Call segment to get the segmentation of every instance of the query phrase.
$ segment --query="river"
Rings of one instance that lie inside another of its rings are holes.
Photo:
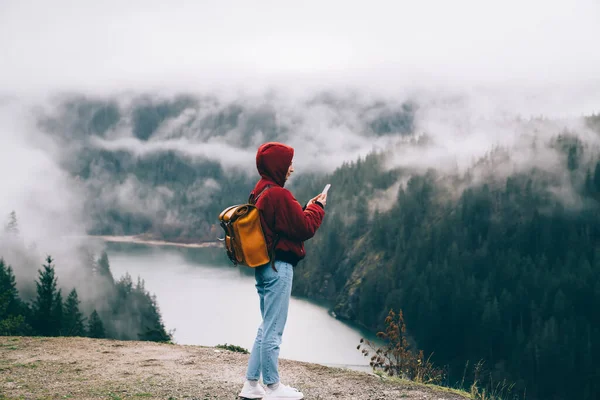
[[[144,281],[146,289],[157,296],[157,301],[167,330],[175,329],[174,339],[177,344],[212,346],[225,343],[241,346],[250,350],[261,319],[252,270],[245,267],[233,267],[220,248],[184,248],[125,243],[106,243],[112,272],[116,280],[128,272],[135,281],[139,275]],[[280,357],[294,360],[369,371],[368,360],[356,348],[362,336],[373,340],[373,335],[332,317],[325,306],[299,298],[292,297],[286,326],[280,352]]]

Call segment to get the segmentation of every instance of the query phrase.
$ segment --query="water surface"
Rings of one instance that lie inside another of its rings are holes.
[[[124,244],[109,244],[107,249],[113,274],[116,280],[128,272],[136,282],[138,276],[143,278],[147,290],[156,295],[166,328],[170,330],[175,329],[174,338],[176,343],[183,344],[211,346],[228,343],[251,349],[256,332],[261,320],[258,300],[252,270],[243,267],[233,267],[222,253],[222,249],[196,249]],[[333,366],[341,366],[369,371],[368,360],[356,349],[361,337],[373,337],[369,334],[338,320],[330,315],[327,308],[306,300],[292,297],[280,355],[284,358]]]

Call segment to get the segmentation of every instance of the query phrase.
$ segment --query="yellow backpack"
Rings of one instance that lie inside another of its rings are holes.
[[[260,213],[255,205],[261,195],[272,186],[269,185],[254,198],[251,195],[248,203],[229,207],[220,213],[219,218],[221,226],[225,232],[225,236],[224,240],[228,256],[234,265],[243,265],[254,268],[268,263],[271,259],[264,234],[261,226]]]

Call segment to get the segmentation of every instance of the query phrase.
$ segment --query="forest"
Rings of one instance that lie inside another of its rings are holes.
[[[452,179],[434,171],[411,176],[388,210],[370,212],[367,199],[377,197],[377,191],[385,190],[395,180],[381,166],[381,159],[374,155],[342,167],[326,180],[332,182],[326,222],[307,250],[308,255],[296,275],[294,294],[330,300],[338,317],[358,322],[375,331],[383,330],[383,322],[389,310],[403,310],[407,326],[418,347],[431,354],[436,365],[448,366],[448,378],[451,384],[461,379],[466,365],[484,361],[489,372],[488,381],[514,383],[513,393],[532,399],[594,399],[600,392],[600,368],[595,361],[600,355],[600,244],[600,159],[595,152],[595,162],[581,163],[585,148],[574,137],[560,136],[555,139],[556,149],[564,155],[565,173],[580,202],[567,206],[549,190],[555,176],[534,170],[470,186],[458,195],[452,190],[463,185],[468,176]],[[491,168],[502,151],[498,150],[477,166]],[[308,192],[314,192],[320,185],[310,185]]]
[[[513,381],[515,394],[528,399],[597,399],[600,392],[600,318],[600,153],[597,146],[581,139],[578,132],[562,128],[540,142],[536,137],[526,144],[533,154],[544,152],[559,160],[550,166],[526,164],[515,159],[510,148],[495,147],[466,170],[416,169],[394,165],[394,151],[375,151],[365,157],[345,163],[331,173],[298,173],[289,188],[301,202],[311,199],[327,183],[331,183],[325,221],[315,238],[307,243],[307,258],[296,268],[293,295],[328,301],[338,318],[358,323],[374,331],[381,330],[389,309],[402,310],[412,341],[438,365],[446,368],[450,386],[462,379],[466,365],[484,361],[489,374],[484,378],[490,382]],[[114,151],[93,146],[90,137],[107,137],[122,119],[120,107],[112,103],[92,103],[81,100],[65,105],[65,116],[41,122],[47,131],[62,140],[82,143],[80,151],[63,161],[66,168],[85,183],[90,194],[87,205],[96,222],[91,233],[118,234],[146,234],[165,239],[184,241],[213,241],[219,234],[215,218],[226,206],[245,200],[257,176],[201,157],[191,158],[171,149],[142,156],[124,150]],[[272,124],[274,115],[233,106],[199,120],[205,131],[221,137],[236,128],[245,145],[254,145],[252,134],[256,128],[268,133],[261,138],[285,140],[291,131]],[[198,103],[184,98],[168,104],[141,102],[129,111],[133,121],[132,132],[139,140],[150,141],[162,123],[180,115],[184,108]],[[427,145],[427,136],[412,137],[414,106],[405,104],[391,112],[380,113],[364,125],[370,137],[393,134],[405,135],[415,151]],[[133,184],[140,202],[164,190],[162,214],[152,215],[99,200],[103,186]],[[587,128],[600,135],[600,115],[586,117]],[[140,291],[129,283],[115,283],[115,293]]]
[[[97,299],[91,304],[86,301],[83,307],[76,288],[72,288],[67,294],[63,292],[55,268],[55,261],[49,255],[38,271],[38,278],[30,285],[35,287],[34,295],[31,299],[27,299],[19,293],[15,276],[12,268],[4,259],[0,257],[0,336],[85,336],[95,338],[108,338],[124,340],[141,340],[163,342],[172,341],[172,335],[165,329],[156,300],[144,287],[144,283],[140,278],[135,285],[128,274],[115,282],[112,276],[107,255],[103,252],[90,274],[97,286],[104,288],[103,299]]]

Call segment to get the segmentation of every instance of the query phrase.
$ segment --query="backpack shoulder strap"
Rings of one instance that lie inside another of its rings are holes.
[[[275,248],[279,240],[279,235],[277,235],[274,231],[275,237],[275,238],[269,253],[271,267],[276,271],[278,271],[277,270],[274,264],[275,260]],[[273,186],[271,185],[267,185],[256,197],[256,198],[251,194],[249,198],[249,203],[255,205],[258,200],[261,196],[263,194],[269,189]]]
[[[257,204],[256,203],[263,193],[264,193],[269,189],[271,188],[271,185],[267,185],[255,198],[253,194],[252,193],[249,197],[248,203],[253,205]]]

